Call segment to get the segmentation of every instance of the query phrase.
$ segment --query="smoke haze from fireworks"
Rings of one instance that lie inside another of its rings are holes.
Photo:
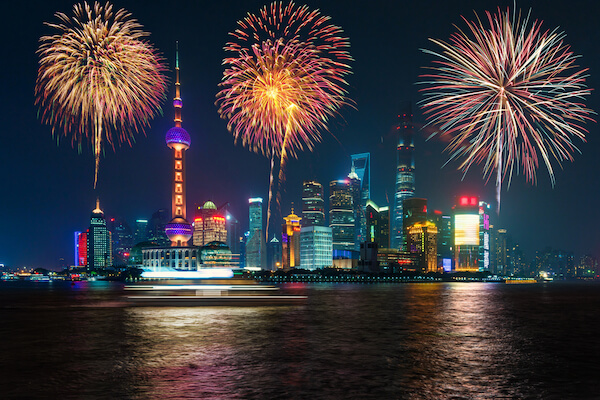
[[[153,117],[161,111],[160,104],[166,97],[166,79],[163,73],[166,69],[162,58],[145,38],[150,35],[142,30],[142,26],[123,8],[113,13],[113,7],[109,2],[102,6],[97,2],[92,6],[85,2],[74,5],[72,16],[59,12],[55,14],[59,22],[45,24],[57,30],[57,34],[40,38],[38,75],[35,88],[36,104],[40,109],[42,122],[53,126],[53,134],[61,130],[57,137],[71,135],[71,142],[81,150],[83,143],[90,140],[96,160],[94,187],[97,181],[100,153],[104,150],[104,140],[114,149],[116,144],[132,144],[135,140],[134,134],[144,131]]]
[[[553,162],[560,164],[566,160],[573,161],[572,153],[578,150],[572,138],[585,141],[586,130],[583,125],[586,121],[593,121],[583,101],[592,92],[585,84],[587,69],[577,68],[577,57],[564,42],[566,34],[557,30],[541,30],[542,22],[536,20],[530,26],[529,13],[526,17],[498,9],[497,13],[486,12],[488,26],[476,15],[476,21],[469,21],[463,17],[468,29],[459,31],[451,36],[449,43],[430,38],[442,51],[421,50],[436,57],[430,74],[422,75],[424,100],[420,102],[429,123],[452,138],[446,150],[450,153],[449,161],[460,159],[459,167],[465,174],[473,164],[483,164],[483,176],[488,180],[495,170],[499,208],[500,192],[503,183],[507,178],[509,186],[514,172],[518,174],[522,170],[528,182],[537,183],[536,173],[541,159],[554,186]]]

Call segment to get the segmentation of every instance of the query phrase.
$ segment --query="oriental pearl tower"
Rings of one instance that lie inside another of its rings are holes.
[[[185,165],[185,152],[190,146],[191,142],[189,133],[182,126],[181,110],[183,105],[180,92],[178,52],[178,44],[176,44],[176,60],[175,69],[176,73],[175,92],[175,97],[173,101],[175,126],[168,131],[165,138],[167,146],[173,150],[174,159],[173,164],[174,172],[172,190],[172,218],[170,222],[166,224],[165,231],[168,237],[171,241],[171,246],[175,247],[186,246],[193,234],[193,229],[190,223],[186,219],[186,206]]]

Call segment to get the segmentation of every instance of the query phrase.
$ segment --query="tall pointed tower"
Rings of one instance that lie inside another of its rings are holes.
[[[403,201],[408,198],[414,197],[415,187],[415,176],[414,145],[412,116],[412,110],[410,104],[404,113],[398,116],[400,120],[396,128],[399,132],[399,138],[397,148],[397,163],[394,208],[391,221],[392,229],[390,234],[391,248],[403,249],[405,244],[405,238],[403,232]]]
[[[172,220],[165,226],[165,231],[171,242],[171,246],[187,246],[188,240],[192,237],[193,231],[191,224],[186,219],[186,206],[185,165],[185,151],[190,147],[191,143],[190,136],[186,130],[182,128],[182,124],[181,110],[183,105],[180,92],[179,68],[178,55],[178,42],[176,45],[176,61],[175,68],[176,74],[175,93],[175,97],[173,101],[175,126],[168,131],[166,135],[166,143],[169,148],[173,150],[174,160],[173,164],[174,172],[174,176],[172,188]]]

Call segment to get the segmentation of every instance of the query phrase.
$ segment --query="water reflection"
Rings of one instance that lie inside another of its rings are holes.
[[[500,284],[471,283],[363,285],[338,284],[309,286],[306,305],[295,307],[225,307],[129,308],[119,306],[120,286],[61,287],[13,291],[0,289],[0,364],[7,366],[0,375],[1,398],[156,398],[363,399],[412,398],[416,399],[565,398],[600,398],[597,377],[600,369],[595,361],[600,354],[598,316],[600,297],[598,286],[544,286],[512,287]]]

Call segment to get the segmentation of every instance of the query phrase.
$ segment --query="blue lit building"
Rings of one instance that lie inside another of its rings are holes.
[[[302,269],[313,270],[332,266],[333,262],[332,243],[332,231],[330,227],[316,226],[301,227],[300,234],[300,266]]]

